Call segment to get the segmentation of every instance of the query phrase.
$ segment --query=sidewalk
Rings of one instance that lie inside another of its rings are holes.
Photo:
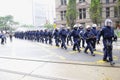
[[[120,78],[119,73],[120,75],[120,69],[119,69],[120,67],[117,68],[113,67],[105,67],[95,66],[83,65],[69,64],[57,63],[41,62],[30,61],[20,60],[10,59],[6,59],[0,58],[0,80],[119,80]]]

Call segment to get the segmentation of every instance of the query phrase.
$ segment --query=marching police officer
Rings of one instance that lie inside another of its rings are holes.
[[[80,47],[82,42],[82,47],[85,48],[84,44],[85,45],[84,33],[85,33],[83,26],[83,25],[80,24],[79,26],[79,30],[78,28],[81,38],[80,43]]]
[[[97,43],[99,43],[100,37],[103,36],[103,43],[104,47],[103,51],[104,51],[103,61],[110,62],[111,65],[114,65],[116,63],[114,62],[113,61],[112,51],[113,47],[112,45],[114,36],[114,30],[112,26],[112,20],[110,19],[106,19],[105,21],[105,25],[102,29],[98,35],[97,39]],[[107,58],[108,58],[108,59],[107,60]]]
[[[67,32],[64,26],[62,26],[62,28],[60,32],[61,41],[62,43],[61,44],[61,48],[67,49],[66,44],[65,44],[67,36]]]
[[[96,49],[96,42],[97,32],[97,28],[96,30],[97,25],[95,23],[94,25],[93,23],[92,28],[91,30],[94,35],[92,44],[94,52]]]
[[[54,31],[50,30],[48,32],[48,36],[49,44],[52,45],[52,43],[53,33],[52,32]]]
[[[69,35],[71,35],[71,31],[69,26],[67,29],[67,44],[69,47],[69,43],[70,41],[72,46],[73,44],[72,37]]]
[[[80,43],[80,37],[81,39],[78,29],[78,25],[77,24],[73,26],[75,27],[72,28],[74,28],[71,34],[71,35],[73,38],[74,43],[73,47],[73,51],[76,51],[76,47],[79,52],[81,51],[80,48],[79,41]]]
[[[59,34],[59,30],[57,29],[56,28],[53,35],[55,40],[56,46],[60,47],[59,46],[59,40],[60,42],[59,36],[60,38]]]
[[[92,56],[96,56],[95,55],[93,51],[92,40],[94,36],[94,35],[91,30],[91,26],[89,25],[87,25],[85,35],[84,33],[84,37],[86,40],[87,47],[86,45],[84,52],[87,54],[88,54],[87,50],[89,49],[91,53]]]

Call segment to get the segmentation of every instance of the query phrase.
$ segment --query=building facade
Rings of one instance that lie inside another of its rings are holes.
[[[84,26],[88,25],[92,25],[93,24],[90,18],[89,13],[89,9],[91,1],[92,0],[76,0],[77,7],[76,5],[76,7],[78,12],[78,16],[76,20],[76,23],[79,23],[84,25]],[[116,12],[114,6],[115,8],[116,2],[118,0],[100,0],[102,5],[102,21],[101,25],[105,25],[104,24],[105,19],[109,16],[110,20],[111,18],[113,22],[113,26],[117,27],[116,26],[117,22],[118,24],[118,19],[116,15]],[[56,22],[57,26],[64,25],[66,26],[67,25],[66,23],[66,19],[65,15],[66,17],[66,12],[67,8],[68,0],[55,0],[56,8]]]

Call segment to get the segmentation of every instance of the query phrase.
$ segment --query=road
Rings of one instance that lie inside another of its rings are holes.
[[[0,80],[89,80],[119,80],[120,78],[119,76],[120,72],[120,54],[119,56],[120,50],[120,41],[114,43],[114,48],[113,52],[114,56],[114,59],[116,63],[115,67],[111,67],[109,64],[102,61],[103,54],[102,51],[102,43],[101,45],[97,45],[97,51],[95,51],[96,56],[94,57],[89,54],[87,54],[83,53],[84,48],[80,49],[82,50],[80,53],[76,51],[72,51],[72,46],[68,46],[68,49],[66,50],[60,48],[53,45],[44,44],[36,42],[14,39],[13,42],[7,41],[7,44],[3,45],[0,45],[0,63],[1,61],[0,68]],[[87,77],[85,76],[88,75]],[[114,72],[114,76],[113,74]]]

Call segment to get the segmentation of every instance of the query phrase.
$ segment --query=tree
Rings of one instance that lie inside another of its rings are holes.
[[[43,26],[48,29],[53,29],[54,28],[52,24],[48,23],[47,23]]]
[[[114,9],[116,13],[116,18],[117,16],[119,23],[120,21],[120,0],[117,0],[116,5]]]
[[[90,17],[93,23],[97,24],[97,25],[101,23],[102,16],[101,15],[102,11],[102,7],[100,1],[101,0],[91,0],[90,8],[89,11]]]
[[[29,28],[33,28],[35,26],[31,25],[23,24],[25,25],[21,25],[21,27]]]
[[[13,25],[18,25],[19,23],[14,21],[14,20],[13,16],[9,15],[8,15],[4,17],[0,17],[0,29],[3,30],[7,30],[11,29]]]
[[[71,27],[72,29],[76,21],[77,13],[76,4],[76,0],[67,0],[70,2],[68,2],[66,15],[67,25]]]

